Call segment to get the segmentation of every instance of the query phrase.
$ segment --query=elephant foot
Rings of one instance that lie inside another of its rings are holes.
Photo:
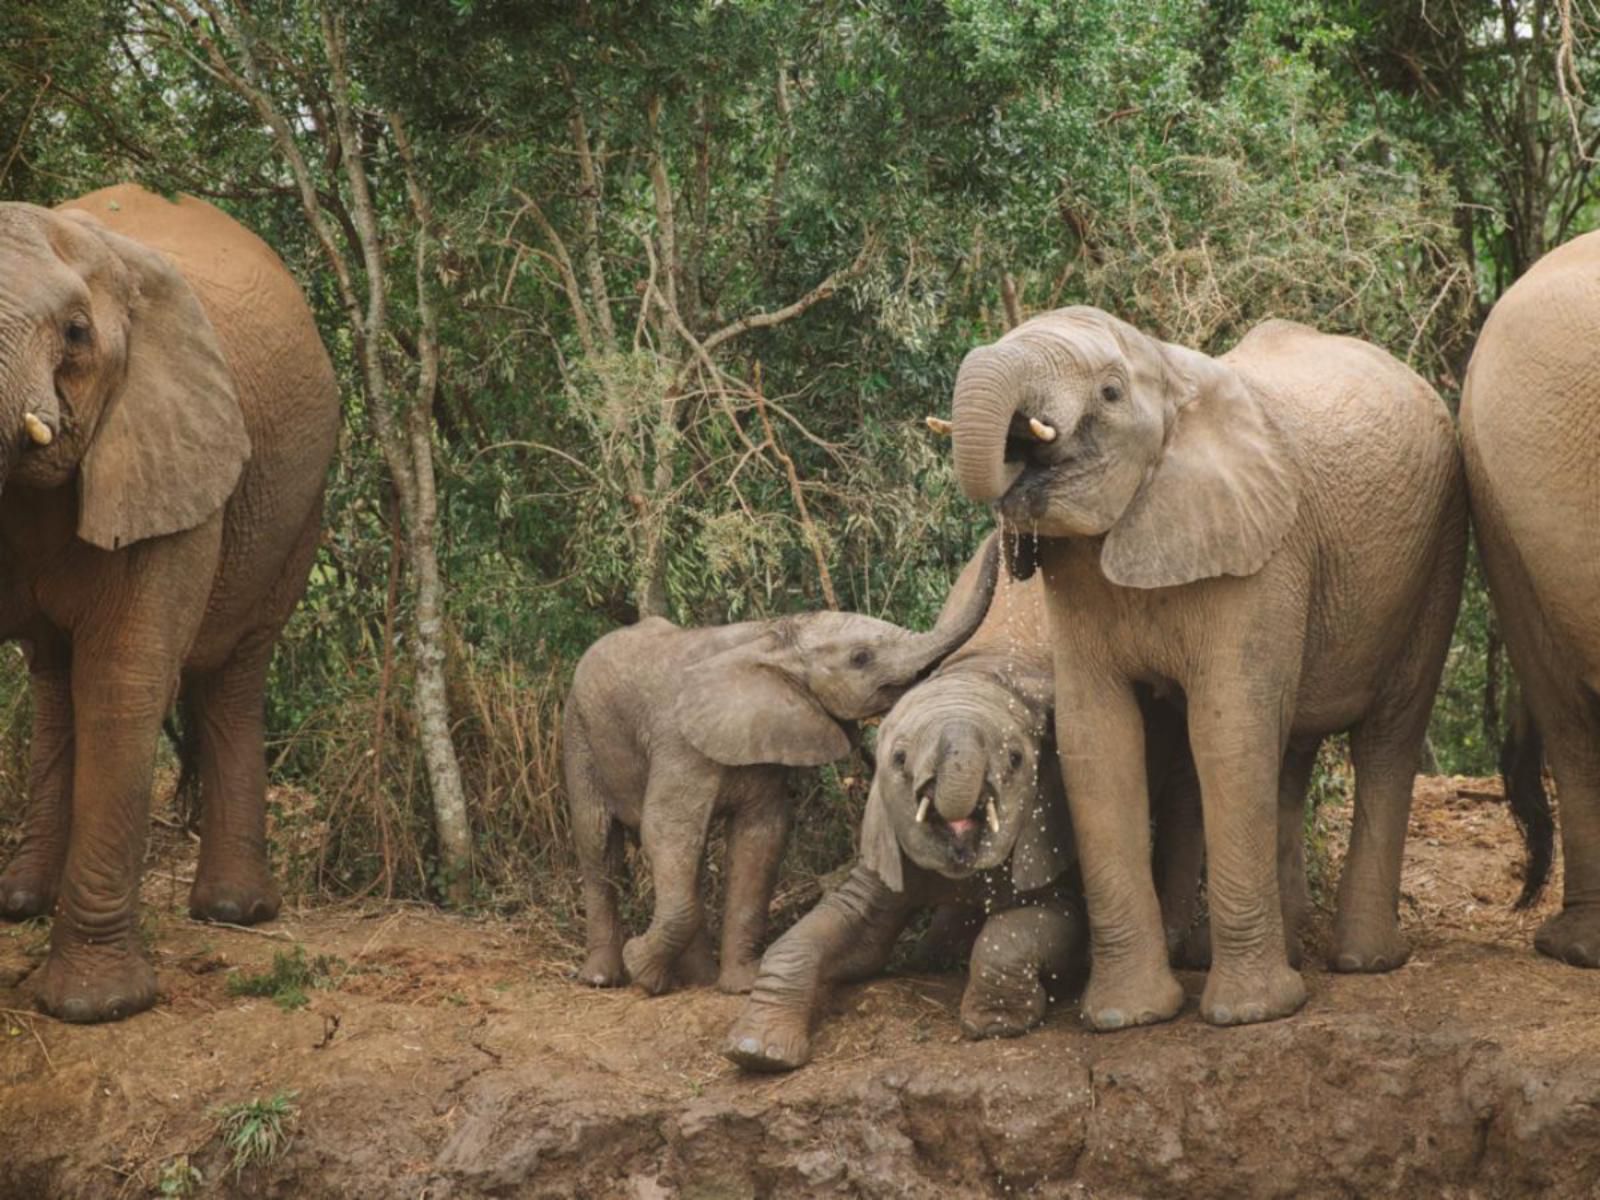
[[[624,967],[631,982],[650,995],[660,995],[670,990],[673,983],[672,963],[656,952],[647,934],[629,939],[624,945],[622,955]]]
[[[12,920],[21,920],[51,914],[57,899],[60,870],[52,856],[29,853],[25,847],[0,875],[0,916]]]
[[[1208,977],[1200,1008],[1202,1018],[1214,1025],[1240,1025],[1264,1022],[1288,1016],[1297,1011],[1305,1002],[1307,995],[1304,983],[1299,974],[1285,964],[1276,964],[1263,970],[1243,969],[1225,974],[1213,967]]]
[[[29,985],[38,1008],[50,1015],[70,1023],[96,1023],[122,1019],[152,1007],[156,997],[156,975],[150,964],[133,950],[109,944],[65,950],[53,948],[45,963],[30,977]]]
[[[197,877],[191,891],[189,908],[191,916],[198,920],[240,925],[252,925],[272,920],[278,915],[281,905],[281,893],[270,877],[265,875],[252,879],[235,877],[223,879],[215,878],[202,872]]]
[[[748,1003],[726,1037],[722,1055],[746,1071],[778,1072],[796,1069],[809,1061],[811,1045],[807,1021],[804,1014],[778,1013]]]
[[[1002,991],[970,982],[963,996],[960,1011],[960,1026],[963,1036],[971,1040],[1020,1036],[1042,1023],[1048,1006],[1048,998],[1045,987],[1035,979],[1030,990],[1011,989]]]
[[[1112,1031],[1171,1020],[1181,1011],[1185,994],[1164,961],[1141,968],[1108,966],[1102,962],[1094,962],[1082,1002],[1082,1011],[1085,1022],[1094,1031]]]
[[[737,994],[750,992],[759,973],[760,963],[758,958],[744,962],[724,965],[717,980],[718,989],[727,993]]]
[[[1535,947],[1540,953],[1577,967],[1600,968],[1600,905],[1568,906],[1542,923],[1535,935]]]
[[[1392,921],[1387,921],[1382,928],[1342,927],[1336,922],[1333,947],[1329,964],[1332,971],[1343,973],[1379,973],[1393,970],[1403,965],[1410,956],[1410,945]]]
[[[610,988],[620,986],[626,982],[620,950],[615,944],[589,951],[583,964],[572,977],[586,985],[598,988]]]

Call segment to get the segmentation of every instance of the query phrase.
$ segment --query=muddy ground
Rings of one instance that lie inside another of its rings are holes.
[[[0,1197],[78,1197],[176,1195],[445,1197],[1164,1196],[1600,1196],[1600,977],[1534,956],[1530,934],[1541,913],[1512,914],[1520,853],[1509,818],[1491,782],[1432,778],[1420,783],[1408,849],[1403,913],[1416,947],[1410,964],[1387,977],[1345,977],[1309,970],[1310,1003],[1295,1019],[1246,1029],[1212,1030],[1194,1014],[1202,977],[1183,975],[1192,1002],[1176,1022],[1157,1028],[1091,1036],[1066,1005],[1039,1032],[1018,1041],[970,1044],[956,1034],[960,976],[899,976],[840,991],[810,1067],[785,1077],[742,1078],[715,1050],[740,1000],[703,990],[659,998],[582,990],[564,979],[577,948],[524,924],[454,919],[417,907],[303,910],[254,933],[201,925],[182,916],[181,860],[153,874],[145,892],[162,993],[158,1008],[119,1025],[76,1029],[32,1014],[21,979],[44,951],[42,925],[0,928]],[[293,944],[340,959],[299,1010],[229,993],[228,977],[258,972]],[[219,1108],[290,1092],[287,1146],[232,1173]],[[1348,812],[1324,809],[1326,842],[1337,859]],[[1325,911],[1308,939],[1314,953],[1328,926]]]

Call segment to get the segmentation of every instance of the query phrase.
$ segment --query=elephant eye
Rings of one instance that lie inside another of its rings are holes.
[[[851,665],[858,669],[863,669],[871,664],[873,657],[870,649],[863,647],[857,649],[851,654],[850,661]]]
[[[1101,389],[1101,397],[1104,402],[1110,404],[1120,401],[1123,395],[1122,387],[1115,383],[1105,383]]]
[[[1009,752],[1009,760],[1010,766],[1014,769],[1020,767],[1023,760],[1023,754],[1018,750],[1014,749]]]
[[[80,314],[73,317],[65,327],[64,336],[68,345],[76,349],[80,349],[87,346],[91,341],[92,333],[88,318]]]
[[[898,748],[893,752],[892,761],[896,767],[904,767],[907,760],[906,751],[902,748]]]

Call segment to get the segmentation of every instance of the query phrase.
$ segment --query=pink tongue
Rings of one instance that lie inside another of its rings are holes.
[[[956,835],[963,835],[977,824],[973,818],[963,818],[948,822],[949,827]]]

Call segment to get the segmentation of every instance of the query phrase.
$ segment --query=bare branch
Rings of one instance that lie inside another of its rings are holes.
[[[748,314],[706,337],[701,345],[706,354],[728,341],[752,329],[773,327],[797,317],[818,303],[831,297],[842,284],[860,275],[866,268],[873,240],[869,234],[853,263],[842,271],[834,272],[797,300],[777,310]]]

